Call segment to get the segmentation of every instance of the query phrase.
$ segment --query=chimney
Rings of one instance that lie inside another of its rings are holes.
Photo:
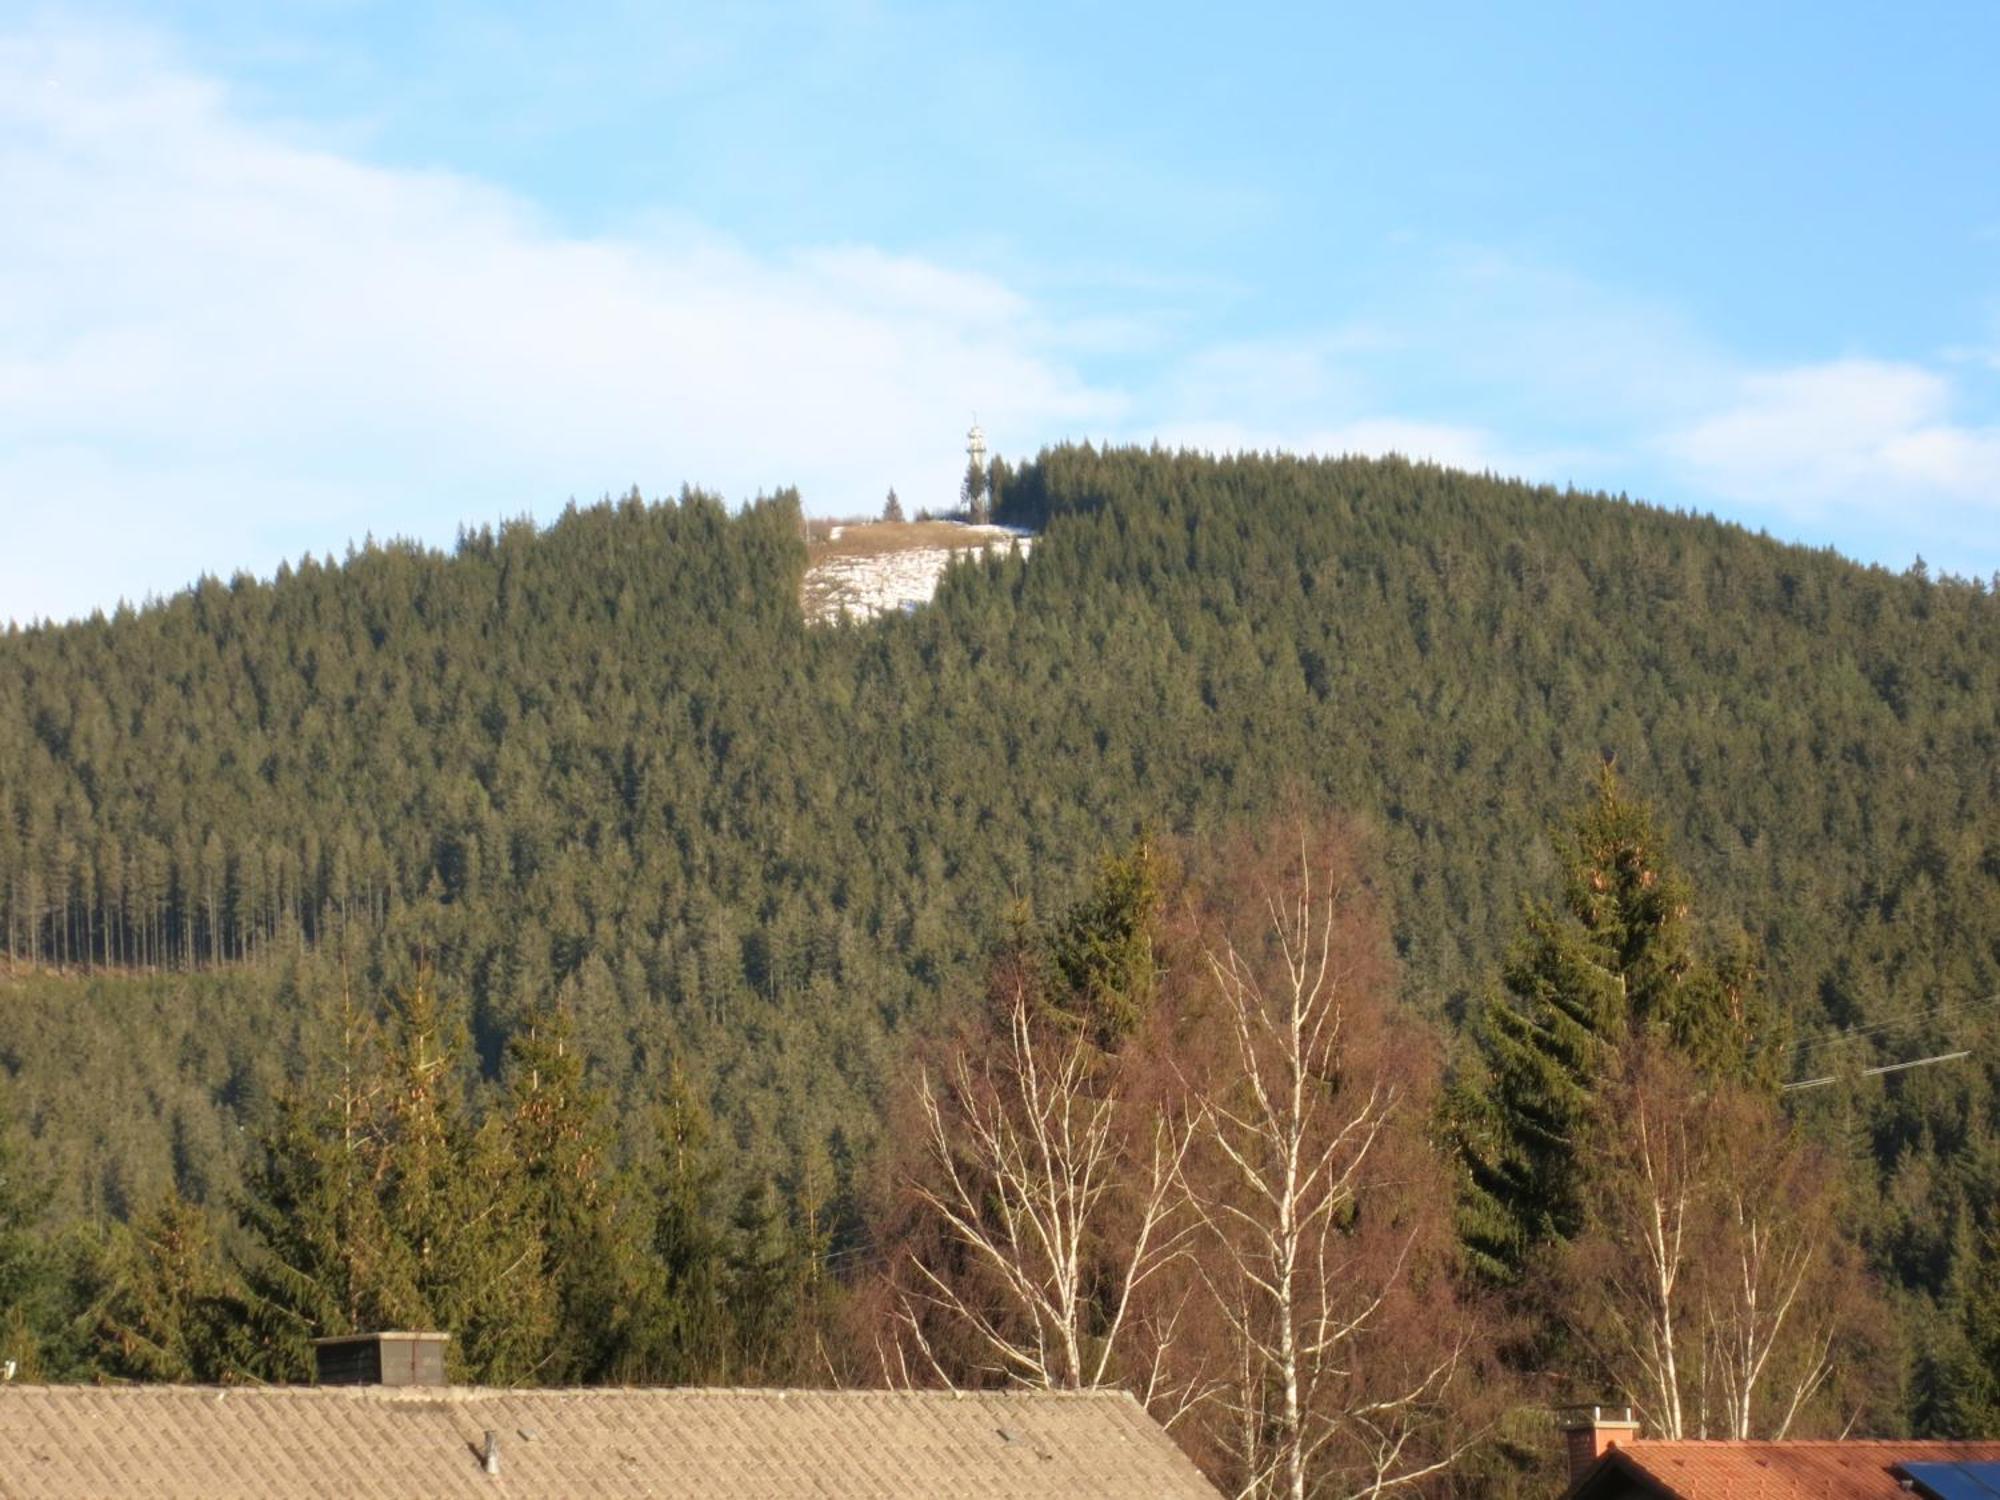
[[[1559,1425],[1564,1435],[1569,1484],[1574,1487],[1589,1469],[1613,1447],[1637,1439],[1640,1428],[1630,1408],[1590,1405],[1567,1408],[1560,1413]]]
[[[439,1332],[388,1331],[313,1339],[317,1383],[323,1385],[376,1385],[394,1387],[444,1387],[447,1383],[444,1354],[451,1335]]]

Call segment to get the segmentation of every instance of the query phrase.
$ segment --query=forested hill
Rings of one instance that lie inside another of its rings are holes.
[[[0,637],[0,904],[14,974],[0,1006],[0,1056],[70,1209],[119,1211],[175,1173],[199,1194],[234,1180],[237,1119],[311,1040],[311,1015],[342,982],[373,989],[427,958],[492,1062],[514,1017],[561,990],[613,1086],[635,1101],[679,1066],[755,1159],[846,1163],[865,1153],[883,1090],[912,1034],[965,994],[1014,906],[1068,900],[1097,856],[1149,829],[1201,835],[1307,787],[1372,825],[1410,997],[1445,1013],[1490,980],[1528,894],[1550,886],[1548,834],[1608,754],[1660,813],[1713,921],[1755,939],[1777,999],[1803,1029],[1891,1017],[2000,990],[2000,601],[1980,586],[1893,575],[1693,517],[1394,461],[1205,458],[1067,447],[998,475],[999,518],[1044,529],[1032,556],[955,565],[930,608],[865,624],[809,629],[800,617],[797,500],[785,495],[732,516],[710,499],[607,505],[464,537],[451,556],[393,544],[258,580],[211,581],[144,611]],[[1989,1108],[1983,1071],[1935,1079],[1925,1148]]]

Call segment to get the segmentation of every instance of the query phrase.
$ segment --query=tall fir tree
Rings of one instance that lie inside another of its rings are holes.
[[[549,1384],[585,1383],[604,1379],[623,1364],[631,1335],[639,1253],[623,1175],[616,1167],[614,1129],[605,1095],[590,1082],[567,1010],[555,1006],[533,1017],[509,1042],[507,1132],[512,1155],[525,1179],[528,1210],[541,1229],[541,1274],[555,1292],[556,1318],[553,1345],[538,1378]]]
[[[1915,1416],[1920,1430],[1935,1436],[1960,1439],[1987,1438],[2000,1427],[2000,1231],[1976,1235],[1974,1245],[1958,1258],[1956,1284],[1932,1318],[1928,1336],[1922,1340],[1916,1363]]]
[[[259,1138],[257,1156],[236,1211],[252,1242],[243,1264],[248,1308],[268,1353],[267,1376],[280,1381],[311,1377],[311,1339],[394,1326],[397,1313],[414,1306],[415,1292],[407,1254],[390,1231],[376,1187],[375,1170],[387,1121],[386,1082],[377,1027],[343,984],[334,1029],[338,1048],[332,1059],[283,1089]]]
[[[120,1379],[217,1384],[257,1379],[273,1361],[246,1306],[242,1282],[221,1249],[209,1211],[175,1191],[129,1225],[114,1226],[84,1272],[96,1291],[85,1314],[96,1372]]]
[[[783,1205],[767,1179],[749,1184],[739,1192],[726,1264],[731,1330],[731,1383],[751,1385],[792,1383],[799,1363],[799,1350],[794,1337],[801,1327],[804,1298],[811,1288],[810,1251],[794,1234]]]
[[[48,1243],[39,1229],[47,1194],[47,1187],[32,1177],[24,1163],[8,1115],[0,1109],[0,1360],[12,1362],[17,1373],[32,1377],[43,1372],[43,1346],[59,1304],[59,1280]]]
[[[1142,1023],[1153,999],[1158,979],[1156,942],[1167,875],[1154,842],[1143,839],[1124,852],[1104,855],[1086,892],[1051,924],[1043,939],[1046,971],[1045,1006],[1066,1024],[1086,1030],[1095,1046],[1113,1051]]]
[[[466,1046],[444,1017],[428,975],[422,974],[396,998],[396,1037],[387,1057],[388,1130],[381,1139],[375,1173],[389,1230],[409,1259],[415,1295],[407,1315],[384,1326],[439,1328],[454,1334],[453,1360],[466,1376],[487,1384],[505,1385],[540,1380],[551,1359],[557,1313],[529,1182],[503,1119],[473,1124],[455,1063]]]
[[[711,1155],[709,1121],[676,1070],[655,1116],[657,1152],[643,1180],[652,1220],[648,1269],[637,1326],[628,1357],[629,1379],[672,1384],[699,1384],[721,1379],[732,1364],[732,1328],[727,1241],[719,1230],[721,1175]]]
[[[277,1110],[241,1213],[257,1244],[247,1267],[250,1311],[272,1348],[276,1376],[297,1379],[309,1373],[309,1338],[377,1329],[438,1329],[454,1335],[449,1360],[457,1376],[502,1386],[541,1378],[552,1359],[558,1300],[549,1280],[529,1183],[504,1118],[474,1123],[459,1079],[464,1042],[443,1016],[428,974],[422,974],[394,998],[389,1037],[379,1048],[366,1024],[351,1024],[332,1075],[291,1090]]]
[[[1670,863],[1648,807],[1628,794],[1612,765],[1601,768],[1595,796],[1557,846],[1563,874],[1559,902],[1532,902],[1493,992],[1486,997],[1471,1028],[1477,1060],[1446,1098],[1446,1128],[1462,1170],[1461,1234],[1475,1270],[1500,1284],[1516,1281],[1538,1248],[1574,1237],[1583,1222],[1583,1141],[1598,1093],[1635,1030],[1658,1035],[1703,1067],[1738,1075],[1751,1072],[1753,1056],[1772,1058],[1770,1015],[1746,959],[1736,952],[1720,967],[1699,959],[1692,942],[1689,883]]]

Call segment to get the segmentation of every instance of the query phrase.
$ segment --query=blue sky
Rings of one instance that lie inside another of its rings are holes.
[[[822,514],[949,500],[972,412],[1012,457],[1064,438],[1411,454],[1709,511],[1874,562],[1992,575],[2000,549],[2000,6],[1324,6],[319,4],[0,7],[0,611],[0,618],[66,617],[376,533],[448,542],[461,522],[555,512],[568,498],[700,484],[735,498],[794,482]]]

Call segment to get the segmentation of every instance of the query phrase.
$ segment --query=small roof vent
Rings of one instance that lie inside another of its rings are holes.
[[[446,1386],[445,1349],[451,1335],[443,1332],[386,1331],[313,1339],[317,1383],[323,1385],[364,1385],[438,1387]]]

